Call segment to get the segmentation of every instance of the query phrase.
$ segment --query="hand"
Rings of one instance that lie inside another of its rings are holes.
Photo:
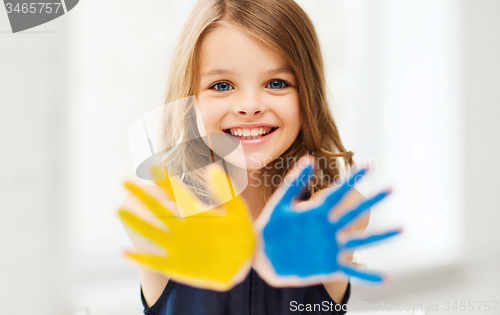
[[[361,169],[352,176],[339,188],[332,186],[323,191],[323,198],[310,202],[297,205],[292,204],[306,186],[313,169],[314,160],[304,158],[298,161],[299,166],[292,170],[285,179],[283,185],[275,192],[266,205],[255,224],[257,235],[260,241],[258,246],[254,268],[265,281],[274,286],[300,286],[317,284],[338,278],[339,273],[371,282],[381,282],[384,277],[380,274],[361,270],[347,264],[342,263],[339,258],[345,251],[352,250],[360,246],[374,243],[398,234],[402,231],[397,229],[382,233],[360,238],[352,238],[344,243],[339,240],[339,232],[350,224],[373,205],[387,196],[391,190],[383,191],[342,214],[339,219],[333,222],[328,219],[328,214],[354,186],[355,180],[364,175],[368,169]]]
[[[197,287],[221,291],[229,290],[244,279],[250,268],[256,241],[253,230],[251,216],[243,199],[238,195],[232,198],[221,188],[227,185],[227,178],[222,168],[216,165],[211,165],[208,170],[209,176],[209,186],[216,200],[222,203],[218,210],[212,210],[201,212],[196,209],[201,206],[196,202],[197,198],[173,177],[169,179],[160,168],[154,168],[155,178],[167,178],[157,182],[171,200],[175,201],[171,184],[175,185],[177,200],[182,199],[183,205],[190,208],[188,212],[196,214],[183,218],[178,217],[162,203],[131,182],[125,182],[126,188],[142,202],[160,220],[167,230],[161,229],[142,219],[128,210],[122,209],[118,211],[120,218],[132,229],[164,250],[166,255],[162,256],[146,253],[125,252],[125,255],[139,263],[166,275],[178,282]]]

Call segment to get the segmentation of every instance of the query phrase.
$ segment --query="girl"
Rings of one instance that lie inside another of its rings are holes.
[[[202,199],[211,200],[201,172],[204,166],[217,161],[223,156],[228,174],[244,170],[246,187],[241,194],[247,203],[253,218],[257,218],[269,198],[281,183],[277,178],[283,178],[295,160],[308,153],[313,154],[317,160],[317,178],[303,198],[303,203],[313,202],[345,170],[353,167],[352,152],[345,149],[327,103],[322,55],[314,27],[305,12],[292,0],[199,0],[185,25],[172,61],[166,92],[162,145],[170,152],[164,161],[169,170],[174,170]],[[295,288],[276,288],[268,286],[252,268],[244,281],[229,291],[221,292],[199,289],[177,283],[158,273],[139,266],[145,314],[293,314],[291,305],[320,303],[346,304],[350,294],[350,284],[346,278],[319,285]],[[226,155],[210,141],[222,133],[235,139],[244,148],[241,155]],[[140,237],[126,229],[137,251],[160,254],[157,249]],[[333,217],[363,198],[357,191],[353,190],[333,212]],[[123,207],[136,210],[142,217],[147,217],[147,212],[134,198],[126,197]],[[368,213],[351,226],[350,232],[362,233],[366,228],[369,217]],[[159,187],[151,185],[146,189],[159,200],[167,198]],[[345,311],[328,310],[316,314],[344,314]],[[347,261],[352,261],[352,253],[342,258]]]

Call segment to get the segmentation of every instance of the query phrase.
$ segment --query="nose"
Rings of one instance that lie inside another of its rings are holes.
[[[245,93],[241,99],[239,100],[237,105],[235,108],[235,113],[241,116],[246,116],[259,115],[265,111],[264,104],[260,101],[258,96],[256,92],[251,92],[249,93]]]

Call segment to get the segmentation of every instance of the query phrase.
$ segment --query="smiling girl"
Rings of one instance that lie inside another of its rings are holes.
[[[313,201],[346,169],[353,166],[352,153],[345,149],[327,103],[322,55],[314,27],[307,15],[293,0],[199,0],[185,25],[172,61],[166,92],[162,145],[166,148],[174,148],[165,162],[170,170],[183,174],[183,181],[193,187],[199,196],[208,195],[201,173],[195,171],[223,157],[226,168],[237,168],[244,171],[248,183],[242,194],[254,219],[258,217],[269,198],[281,183],[264,178],[284,178],[291,165],[282,161],[295,161],[305,154],[313,154],[318,160],[317,173],[322,175],[303,199],[305,203]],[[345,304],[350,296],[350,283],[346,278],[312,286],[275,288],[264,282],[252,268],[243,282],[226,292],[199,289],[178,283],[161,274],[139,265],[145,314],[259,314],[294,314],[290,307],[291,303],[302,304],[328,303]],[[243,147],[242,155],[223,156],[209,140],[216,134],[223,134]],[[352,190],[339,207],[334,209],[332,216],[363,199],[356,190]],[[158,251],[134,233],[128,232],[137,251],[154,253]],[[363,232],[368,224],[369,212],[352,225],[350,232]],[[158,186],[151,185],[147,189],[159,199],[165,198]],[[344,314],[345,311],[327,310],[309,314]],[[344,261],[352,261],[352,253],[344,257]],[[128,197],[124,204],[134,203]],[[189,146],[177,146],[188,141]]]

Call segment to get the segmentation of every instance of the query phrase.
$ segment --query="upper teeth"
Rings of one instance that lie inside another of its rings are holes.
[[[258,128],[249,129],[237,128],[231,128],[230,130],[231,134],[235,135],[236,136],[254,136],[261,135],[269,133],[272,128],[273,127],[260,127]]]

